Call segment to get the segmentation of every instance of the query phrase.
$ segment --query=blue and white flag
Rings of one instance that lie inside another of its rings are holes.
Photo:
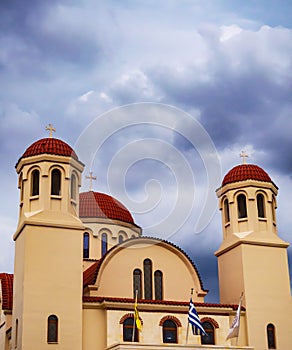
[[[188,318],[189,323],[192,325],[193,334],[198,334],[198,332],[199,330],[201,334],[207,335],[203,327],[199,317],[193,303],[192,299],[191,297],[190,302]]]

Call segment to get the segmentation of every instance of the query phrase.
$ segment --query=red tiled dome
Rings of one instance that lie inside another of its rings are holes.
[[[225,176],[222,182],[222,186],[231,183],[248,180],[253,180],[267,182],[272,182],[272,181],[270,177],[263,169],[256,165],[250,164],[243,164],[236,166],[229,171]]]
[[[30,146],[28,147],[24,153],[21,158],[23,158],[44,154],[49,154],[61,156],[68,156],[78,160],[78,158],[75,152],[74,151],[68,144],[61,140],[52,137],[48,138],[41,139],[35,142]]]
[[[106,194],[97,192],[90,191],[88,192],[80,193],[79,200],[79,216],[82,218],[88,217],[93,218],[106,218],[118,220],[134,224],[134,221],[129,211],[117,200],[110,196]]]

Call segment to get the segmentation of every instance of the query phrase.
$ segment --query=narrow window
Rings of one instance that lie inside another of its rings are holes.
[[[154,276],[155,294],[155,300],[163,300],[163,275],[161,271],[157,270],[156,272],[155,270]]]
[[[47,335],[47,342],[50,343],[57,343],[58,341],[58,317],[54,315],[50,315],[48,318]]]
[[[31,177],[32,182],[31,189],[31,196],[34,196],[39,195],[39,170],[35,169],[36,170],[33,170]]]
[[[83,245],[83,258],[85,259],[89,258],[89,233],[85,232],[84,234]]]
[[[239,219],[244,218],[248,217],[247,216],[246,198],[245,195],[241,194],[237,196],[238,213],[238,217]]]
[[[268,349],[276,349],[275,332],[275,326],[272,324],[268,324],[267,327],[267,337],[268,345]]]
[[[169,319],[163,322],[163,343],[177,343],[177,328],[176,323]]]
[[[224,211],[225,223],[226,223],[230,222],[230,218],[229,207],[228,199],[226,198],[224,201]]]
[[[264,198],[263,194],[258,194],[257,197],[257,203],[258,217],[261,218],[265,218],[265,209]]]
[[[274,197],[273,196],[272,203],[272,214],[273,222],[277,221],[276,220],[276,216],[275,212],[276,208],[276,202]]]
[[[72,174],[71,177],[71,198],[72,200],[76,200],[76,196],[77,188],[76,184],[77,184],[76,178],[75,174]]]
[[[57,195],[57,196],[61,195],[61,173],[59,169],[53,169],[51,175],[51,195]]]
[[[18,344],[18,319],[16,319],[15,326],[15,348],[17,348]]]
[[[133,296],[135,299],[136,293],[136,291],[138,291],[137,296],[138,299],[141,299],[142,297],[142,273],[140,269],[135,269],[133,273]]]
[[[205,335],[201,335],[201,344],[213,344],[214,346],[215,342],[214,331],[214,326],[209,322],[203,322],[202,324],[204,329],[207,334],[207,336]]]
[[[119,235],[118,240],[119,244],[121,244],[124,240],[123,235]]]
[[[145,259],[144,262],[144,298],[148,300],[151,300],[152,298],[152,263],[150,259]]]
[[[138,334],[138,330],[136,326],[136,324],[133,317],[129,317],[125,319],[123,323],[123,341],[132,342],[133,338],[133,331],[134,333],[134,342],[138,342],[139,340]]]
[[[102,256],[104,256],[106,253],[108,249],[108,247],[107,234],[105,233],[103,233],[102,236],[101,248],[102,252]]]

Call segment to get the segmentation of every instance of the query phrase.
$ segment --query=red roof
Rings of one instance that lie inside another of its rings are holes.
[[[2,309],[5,310],[12,310],[13,300],[13,274],[1,273],[0,272],[0,276],[2,291]]]
[[[271,178],[270,177],[263,169],[256,165],[250,164],[242,164],[237,166],[236,166],[229,171],[225,176],[222,182],[222,186],[226,185],[227,184],[241,181],[252,180],[267,182],[272,182]]]
[[[117,220],[134,224],[132,216],[125,206],[117,200],[110,196],[106,194],[97,192],[90,191],[88,192],[80,193],[79,200],[79,216],[82,218],[90,217],[91,218],[105,218]]]
[[[134,299],[130,298],[108,297],[83,296],[83,302],[94,303],[108,302],[129,303],[134,303]],[[184,306],[188,307],[189,305],[189,301],[183,301],[161,300],[154,300],[138,299],[138,303],[141,305],[142,304],[148,304],[165,305]],[[198,302],[194,302],[194,305],[198,307],[208,307],[215,308],[213,307],[222,308],[232,308],[233,310],[237,310],[239,305],[233,304],[210,303]],[[245,310],[244,306],[241,310]]]
[[[71,157],[77,160],[79,159],[74,151],[68,144],[61,140],[52,137],[48,138],[47,138],[41,139],[35,142],[30,146],[28,147],[20,159],[23,158],[44,154],[50,154],[60,156],[66,156]]]

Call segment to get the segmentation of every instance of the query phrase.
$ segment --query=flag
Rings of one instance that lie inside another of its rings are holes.
[[[228,334],[226,338],[226,340],[231,338],[238,337],[239,332],[240,320],[241,304],[242,300],[242,296],[241,296],[237,311],[230,328]]]
[[[142,331],[142,323],[140,318],[139,315],[138,309],[137,298],[135,299],[134,314],[134,318],[136,325],[137,329],[140,331]]]
[[[189,323],[192,325],[193,333],[194,335],[196,330],[196,335],[198,330],[202,334],[207,335],[203,327],[199,317],[193,303],[192,299],[191,297],[190,302],[188,318]]]

